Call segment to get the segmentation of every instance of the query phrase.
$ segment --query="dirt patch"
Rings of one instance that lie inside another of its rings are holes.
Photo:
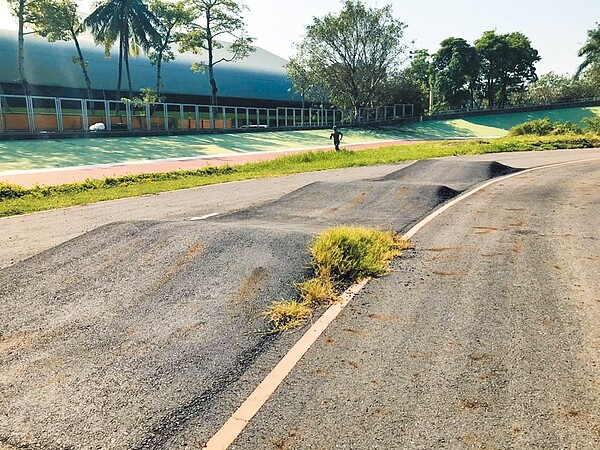
[[[233,302],[237,304],[244,303],[256,299],[267,278],[268,274],[267,269],[263,267],[258,267],[253,269],[247,277],[243,281],[239,289],[235,293],[232,298]]]
[[[469,355],[469,358],[473,361],[477,362],[481,362],[489,360],[490,358],[488,354],[480,352],[474,352]]]
[[[174,261],[164,272],[162,277],[154,284],[150,290],[151,292],[155,292],[165,285],[188,264],[188,262],[200,254],[204,249],[203,245],[199,243],[194,243],[188,247],[185,253]]]
[[[348,364],[353,368],[357,370],[361,370],[363,367],[360,363],[353,361],[348,361]]]
[[[475,234],[489,234],[494,232],[501,231],[501,229],[496,227],[478,226],[472,228],[475,229]]]
[[[375,313],[372,313],[368,315],[369,318],[382,321],[390,322],[394,322],[399,320],[401,319],[397,316],[391,315],[387,315]]]
[[[459,409],[464,410],[477,410],[481,408],[486,408],[489,406],[486,402],[475,399],[463,399],[459,404]]]
[[[355,208],[364,203],[367,198],[367,194],[366,192],[362,192],[357,195],[353,198],[352,199],[349,206],[351,208]]]
[[[202,329],[204,325],[204,323],[200,322],[198,322],[182,327],[175,331],[174,336],[178,338],[185,338],[191,335],[196,333]]]
[[[0,338],[0,353],[10,351],[16,347],[20,347],[24,345],[32,345],[40,339],[41,335],[40,331],[20,331],[13,333],[9,334]]]
[[[460,277],[464,276],[468,274],[467,272],[463,272],[445,271],[433,271],[434,274],[442,276],[451,277]]]
[[[350,328],[346,328],[342,331],[344,331],[351,334],[359,336],[365,336],[369,334],[366,331],[358,329]]]

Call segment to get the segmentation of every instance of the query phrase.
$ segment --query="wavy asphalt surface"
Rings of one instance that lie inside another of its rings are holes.
[[[240,449],[279,448],[526,449],[600,449],[600,281],[600,161],[526,174],[490,187],[454,207],[434,220],[414,239],[415,251],[395,262],[393,274],[370,282],[309,352],[233,446]]]
[[[9,448],[184,448],[205,443],[299,335],[295,332],[282,336],[267,335],[260,313],[271,300],[293,295],[293,282],[308,276],[306,245],[317,230],[340,222],[392,227],[401,232],[440,203],[471,185],[523,166],[599,154],[595,151],[506,156],[505,165],[462,159],[419,162],[411,166],[342,171],[272,180],[201,189],[1,220],[2,238],[9,243],[0,275],[1,336],[0,341],[0,445]],[[524,448],[593,448],[598,448],[597,341],[592,324],[597,317],[598,265],[598,162],[518,176],[486,190],[442,216],[416,239],[416,251],[398,262],[394,274],[371,283],[306,358],[236,443],[237,448],[455,448]],[[54,236],[26,246],[24,237],[55,224]],[[207,220],[188,221],[215,212],[223,213]],[[571,235],[557,242],[552,236]]]

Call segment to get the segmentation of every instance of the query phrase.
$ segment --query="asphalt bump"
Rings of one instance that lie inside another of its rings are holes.
[[[416,222],[442,203],[457,196],[460,192],[443,185],[417,185],[408,187],[393,181],[358,181],[354,182],[313,182],[274,201],[257,207],[215,217],[214,222],[243,223],[258,226],[308,230],[312,232],[317,232],[330,226],[343,225],[363,226],[394,230],[400,232]]]
[[[210,415],[211,407],[278,337],[253,332],[266,326],[263,318],[255,312],[265,309],[273,299],[295,297],[294,283],[310,276],[306,248],[314,233],[332,225],[368,226],[399,231],[406,230],[432,210],[472,186],[492,178],[519,170],[497,163],[447,160],[422,160],[379,179],[350,182],[314,182],[269,203],[200,221],[170,222],[149,221],[117,222],[99,228],[0,271],[0,353],[13,355],[2,360],[3,373],[21,372],[23,361],[45,361],[53,364],[53,374],[48,375],[48,364],[29,365],[20,377],[11,377],[11,387],[4,392],[0,416],[0,442],[18,442],[23,437],[52,446],[114,448],[112,439],[131,449],[164,448],[191,423]],[[61,389],[40,391],[40,381],[48,379]],[[367,336],[367,330],[346,327],[345,332],[358,337]],[[370,316],[373,320],[392,321],[391,317]],[[316,376],[332,376],[320,368]],[[123,409],[122,399],[132,406]]]
[[[456,161],[445,159],[430,159],[428,160],[419,160],[407,167],[391,173],[380,179],[383,181],[390,181],[431,184],[442,184],[448,186],[454,190],[463,191],[474,185],[487,181],[493,178],[510,174],[523,170],[494,161]]]
[[[327,227],[339,225],[367,226],[403,232],[441,204],[452,199],[470,187],[499,176],[510,174],[521,170],[497,162],[438,160],[421,160],[381,178],[348,182],[313,182],[268,203],[209,219],[220,222],[248,223],[257,226],[310,230],[315,233]]]

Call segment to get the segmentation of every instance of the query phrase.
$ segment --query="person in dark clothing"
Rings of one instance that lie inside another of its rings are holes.
[[[339,131],[338,131],[336,126],[334,126],[333,129],[332,133],[330,135],[330,140],[333,139],[335,150],[338,151],[340,150],[339,145],[344,134]]]

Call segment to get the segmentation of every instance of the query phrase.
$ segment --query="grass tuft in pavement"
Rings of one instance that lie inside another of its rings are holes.
[[[318,235],[310,249],[311,254],[314,260],[314,265],[316,276],[321,279],[329,279],[337,287],[352,283],[360,279],[372,276],[379,276],[388,272],[390,261],[395,257],[400,255],[401,251],[393,232],[385,232],[374,229],[359,227],[338,226],[327,230]]]
[[[271,330],[274,332],[284,331],[298,327],[304,324],[312,315],[312,310],[309,305],[301,301],[295,300],[280,300],[272,303],[267,310],[263,314],[264,317],[268,318],[271,323]]]
[[[391,261],[402,254],[402,250],[411,247],[409,242],[396,236],[393,232],[361,227],[338,226],[327,230],[317,235],[309,250],[313,258],[314,277],[297,285],[301,300],[282,300],[273,303],[262,315],[270,321],[272,332],[284,331],[303,325],[310,316],[313,309],[326,306],[339,299],[339,295],[348,286],[366,277],[379,276],[389,273]]]
[[[329,277],[316,277],[307,280],[296,285],[301,300],[312,308],[317,308],[328,305],[339,299],[339,296],[332,281]]]

